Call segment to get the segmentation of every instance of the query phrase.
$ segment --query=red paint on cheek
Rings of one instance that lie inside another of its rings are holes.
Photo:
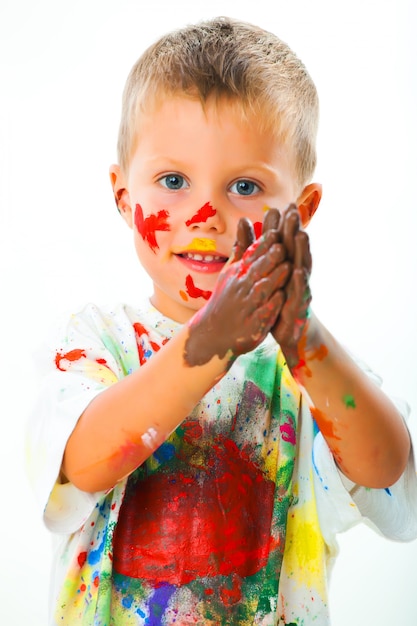
[[[256,240],[257,239],[262,235],[262,229],[263,225],[262,222],[254,222],[253,225],[255,236]]]
[[[135,211],[134,222],[137,229],[143,240],[147,242],[153,252],[155,252],[159,247],[155,236],[156,231],[170,231],[170,226],[168,222],[169,213],[163,209],[156,214],[151,214],[144,219],[142,207],[136,203]]]
[[[81,349],[75,349],[63,354],[57,353],[55,357],[55,363],[57,368],[62,371],[66,371],[66,368],[61,366],[61,361],[66,360],[72,362],[76,361],[83,357],[87,356],[85,351]]]
[[[187,227],[193,224],[197,224],[202,222],[206,222],[208,218],[216,215],[216,208],[215,210],[208,201],[204,206],[200,208],[197,212],[191,219],[186,221],[185,223]]]
[[[203,290],[195,286],[193,279],[191,275],[187,275],[186,280],[186,291],[191,298],[197,298],[201,297],[206,300],[208,300],[212,294],[212,292],[208,290]]]

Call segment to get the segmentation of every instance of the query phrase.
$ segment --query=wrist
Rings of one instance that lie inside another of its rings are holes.
[[[306,317],[306,321],[299,339],[295,347],[287,352],[283,347],[284,354],[286,357],[287,363],[294,377],[301,383],[312,376],[311,366],[312,362],[318,360],[320,361],[326,357],[329,352],[325,343],[321,324],[310,308]]]
[[[189,367],[205,365],[214,359],[218,363],[220,374],[222,369],[226,372],[236,358],[231,349],[225,348],[219,340],[219,333],[216,333],[214,327],[204,315],[201,309],[186,325],[187,335],[184,348],[184,361]]]

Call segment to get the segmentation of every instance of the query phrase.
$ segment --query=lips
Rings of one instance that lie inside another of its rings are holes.
[[[213,273],[221,271],[228,259],[226,256],[204,251],[191,251],[187,250],[187,251],[175,255],[181,263],[182,262],[189,270],[205,273]]]

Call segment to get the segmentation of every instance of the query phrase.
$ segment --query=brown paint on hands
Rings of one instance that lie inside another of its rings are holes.
[[[233,248],[233,252],[231,256],[231,262],[235,262],[241,259],[246,250],[255,242],[255,233],[254,228],[252,224],[248,218],[241,218],[238,223],[236,240]]]
[[[293,371],[301,362],[300,347],[304,330],[308,321],[309,307],[312,298],[309,283],[312,264],[308,235],[300,229],[300,218],[296,205],[290,205],[279,221],[278,230],[278,241],[282,243],[286,251],[288,260],[293,263],[293,270],[285,289],[285,302],[274,326],[271,331],[275,339],[280,345],[289,366]]]
[[[258,241],[253,242],[253,229],[248,220],[241,220],[239,224],[233,258],[221,272],[211,297],[207,303],[192,319],[189,324],[189,336],[186,343],[184,357],[187,364],[192,366],[207,363],[216,355],[222,360],[228,353],[232,359],[257,347],[264,339],[275,322],[285,300],[284,289],[292,270],[292,264],[285,260],[285,248],[277,242],[277,231],[267,230]]]

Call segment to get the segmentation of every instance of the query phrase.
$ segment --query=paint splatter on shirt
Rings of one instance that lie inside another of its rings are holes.
[[[394,486],[390,491],[355,488],[355,500],[350,495],[321,435],[317,433],[307,401],[291,376],[281,352],[270,338],[257,349],[237,359],[225,377],[208,392],[193,411],[141,467],[107,493],[85,494],[70,484],[55,483],[67,439],[83,410],[95,395],[143,365],[181,328],[147,304],[138,310],[121,306],[109,311],[90,305],[73,317],[50,351],[51,371],[35,411],[31,435],[31,465],[38,497],[43,504],[45,522],[59,540],[54,568],[54,604],[50,624],[110,626],[191,624],[229,626],[269,625],[326,626],[329,622],[327,599],[327,573],[337,550],[335,534],[362,520],[361,509],[389,536],[403,540],[417,535],[415,473],[411,466],[405,485]]]

